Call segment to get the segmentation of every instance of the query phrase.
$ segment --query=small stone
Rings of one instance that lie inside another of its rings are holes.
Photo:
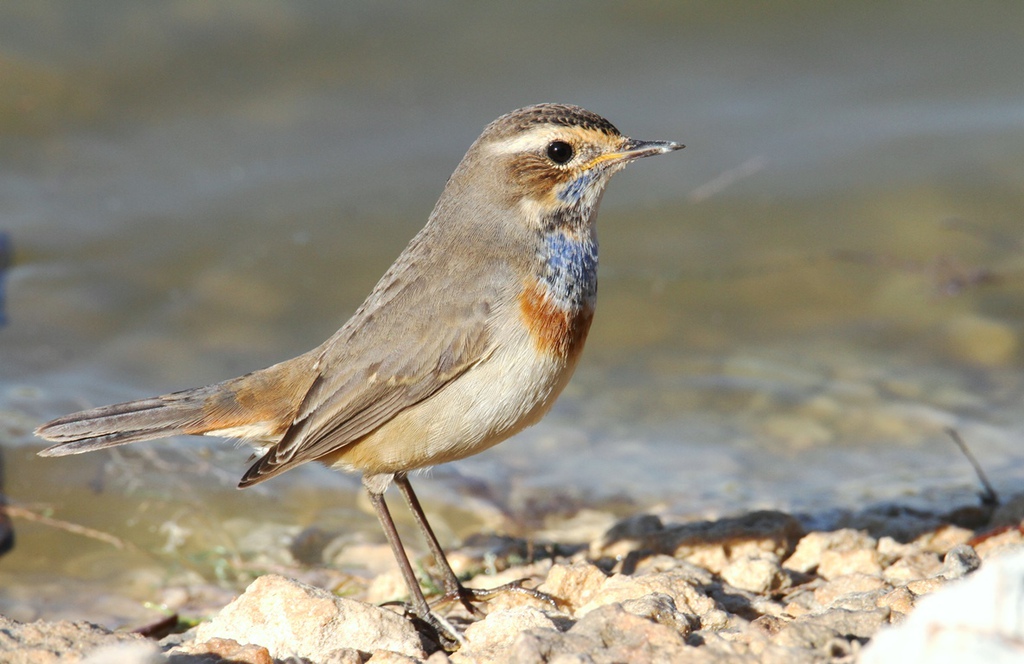
[[[363,654],[354,649],[345,648],[345,649],[336,650],[329,654],[325,660],[316,664],[365,664]],[[190,663],[181,663],[184,664],[192,664]],[[220,664],[219,662],[214,664]],[[292,664],[292,662],[287,663]]]
[[[940,571],[942,564],[937,555],[930,552],[919,551],[919,552],[901,558],[884,570],[883,578],[891,584],[895,586],[930,577],[936,574]]]
[[[116,644],[106,645],[91,651],[85,658],[80,660],[80,664],[164,664],[168,660],[162,656],[156,644],[151,642],[126,642]],[[266,660],[251,660],[251,664],[274,664],[267,655]],[[238,664],[250,664],[250,660],[238,659]],[[26,662],[33,661],[26,658]]]
[[[789,623],[786,627],[772,636],[770,640],[777,645],[798,650],[820,650],[841,636],[833,628],[812,620],[810,616]]]
[[[841,551],[837,550],[827,550],[822,552],[817,571],[818,575],[828,580],[852,574],[881,575],[882,569],[877,551],[873,548]]]
[[[565,602],[574,610],[590,601],[603,586],[608,578],[607,574],[595,565],[585,561],[580,561],[571,565],[555,564],[548,573],[547,577],[538,590]]]
[[[464,636],[467,643],[452,655],[452,661],[458,664],[493,660],[497,658],[501,650],[510,646],[522,631],[536,628],[557,630],[555,623],[543,612],[533,607],[526,606],[490,613],[485,619],[472,623],[465,629]]]
[[[812,620],[818,624],[826,625],[839,634],[848,638],[852,636],[859,639],[871,639],[882,626],[888,624],[890,611],[887,607],[880,607],[872,611],[851,611],[843,609],[834,609],[803,619]]]
[[[181,656],[181,661],[187,661],[184,656],[202,658],[208,655],[211,661],[223,661],[241,664],[274,664],[274,661],[266,647],[249,644],[241,644],[231,639],[213,638],[207,641],[199,643],[192,643],[175,649],[170,653],[176,656]],[[171,664],[176,664],[175,657],[171,657]],[[97,660],[106,662],[107,660]]]
[[[635,662],[641,664],[660,662],[691,661],[695,654],[699,656],[700,650],[687,645],[683,636],[668,626],[631,614],[617,603],[595,609],[564,633],[548,629],[532,629],[521,632],[507,651],[499,658],[488,661],[503,662],[547,662],[551,664],[584,664],[620,662]],[[453,657],[453,662],[457,661],[457,653]]]
[[[123,652],[142,652],[134,645],[143,644],[140,648],[148,648],[148,641],[140,635],[115,632],[84,622],[70,622],[66,621],[21,623],[0,615],[0,662],[18,661],[13,655],[40,654],[41,659],[31,660],[26,658],[21,660],[31,664],[64,661],[79,661],[87,654],[102,648],[112,647]],[[53,653],[60,653],[54,657],[48,657]],[[127,646],[129,650],[121,650]]]
[[[888,590],[891,586],[877,576],[863,573],[854,573],[837,577],[813,591],[815,599],[822,607],[831,607],[840,599],[854,594],[865,593],[881,590]]]
[[[947,582],[940,578],[930,578],[926,579],[920,579],[909,583],[905,586],[917,596],[927,595],[932,593],[944,586]]]
[[[922,547],[918,544],[914,543],[903,543],[889,536],[883,536],[878,539],[876,548],[881,562],[883,566],[887,566],[903,557],[915,554],[921,551]]]
[[[916,595],[905,587],[900,587],[892,590],[880,597],[877,601],[877,605],[881,607],[888,607],[892,611],[907,614],[915,607]]]
[[[984,560],[1003,554],[1016,551],[1024,547],[1024,535],[1018,527],[1013,527],[998,531],[993,534],[986,533],[973,539],[972,544],[977,554]]]
[[[721,576],[727,583],[735,588],[761,594],[784,589],[792,586],[792,579],[784,572],[779,564],[778,559],[773,556],[767,555],[760,557],[747,557],[738,559],[731,562],[721,571]]]
[[[620,605],[607,605],[588,614],[569,630],[569,634],[589,637],[599,643],[606,644],[607,654],[601,653],[603,661],[641,662],[670,661],[680,661],[687,648],[684,636],[671,627],[631,614]]]
[[[404,654],[388,650],[377,650],[372,653],[370,658],[366,662],[366,664],[418,664],[423,660],[420,658],[414,658]],[[323,664],[333,664],[333,662],[326,662]]]
[[[804,590],[794,595],[790,596],[788,601],[783,608],[783,614],[795,618],[820,610],[824,608],[816,601],[813,591]]]
[[[449,664],[451,660],[450,659],[447,653],[446,654],[443,650],[439,650],[435,652],[428,658],[427,657],[426,664]]]
[[[803,573],[809,573],[817,569],[821,562],[822,554],[826,551],[852,551],[866,549],[875,549],[876,541],[867,535],[856,530],[846,528],[830,532],[812,532],[801,538],[791,556],[783,562],[783,567]]]
[[[670,596],[659,593],[654,593],[640,598],[624,601],[621,605],[625,611],[637,616],[648,619],[673,629],[684,637],[700,626],[700,620],[697,616],[680,612]]]
[[[939,576],[947,580],[952,580],[961,578],[974,571],[979,568],[981,564],[981,560],[976,551],[971,547],[965,544],[961,544],[950,550],[944,557],[942,567],[938,573]]]
[[[752,621],[750,627],[757,633],[769,638],[777,634],[784,629],[790,622],[786,620],[775,616],[763,615]]]
[[[676,607],[683,612],[694,614],[701,617],[702,627],[707,628],[704,623],[707,615],[719,609],[715,601],[700,590],[686,567],[681,567],[669,571],[635,577],[618,574],[608,578],[591,600],[577,610],[576,614],[581,617],[605,605],[636,599],[655,593],[660,593],[671,597]],[[712,619],[717,622],[721,617],[716,614]]]

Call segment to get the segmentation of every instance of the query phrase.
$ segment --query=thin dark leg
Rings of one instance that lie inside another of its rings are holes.
[[[394,480],[406,501],[423,535],[441,573],[444,592],[441,604],[457,600],[473,614],[480,615],[480,611],[473,606],[471,602],[490,599],[501,593],[508,592],[524,594],[557,607],[557,602],[551,597],[541,592],[522,586],[522,580],[508,583],[493,589],[479,589],[465,588],[460,582],[449,564],[442,548],[427,520],[420,503],[405,473],[399,473],[394,476]]]
[[[428,522],[420,503],[410,484],[406,474],[397,474],[393,479],[406,501],[418,526],[423,534],[429,549],[442,576],[442,582],[446,597],[455,598],[459,597],[462,590],[460,582],[452,569],[440,544]]]
[[[432,627],[440,640],[442,646],[449,649],[456,648],[464,642],[463,637],[445,620],[432,612],[424,596],[409,560],[405,552],[393,520],[382,494],[366,486],[369,496],[409,591],[412,610],[419,618]]]
[[[427,619],[430,614],[430,610],[400,539],[397,529],[382,494],[371,491],[368,487],[367,491],[385,535],[389,543],[407,586],[410,594],[410,600],[414,612],[422,618]]]

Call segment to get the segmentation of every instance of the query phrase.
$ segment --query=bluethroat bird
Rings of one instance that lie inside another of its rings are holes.
[[[598,245],[595,224],[598,206],[611,176],[636,159],[682,149],[678,142],[630,140],[605,118],[573,105],[540,104],[513,111],[488,125],[453,172],[424,228],[416,235],[350,319],[324,344],[291,360],[216,384],[71,414],[42,425],[35,433],[57,444],[39,453],[44,456],[63,456],[182,433],[241,439],[255,444],[262,454],[243,476],[238,487],[248,487],[314,459],[341,471],[359,472],[408,587],[412,612],[439,630],[451,631],[430,609],[409,562],[384,499],[385,490],[394,481],[410,508],[441,573],[445,601],[475,602],[505,590],[533,592],[518,586],[481,591],[464,588],[450,567],[407,478],[411,471],[477,454],[537,422],[548,411],[576,368],[594,313],[597,291]]]

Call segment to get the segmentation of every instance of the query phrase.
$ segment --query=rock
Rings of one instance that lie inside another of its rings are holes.
[[[863,651],[862,664],[883,664],[910,662],[921,664],[936,664],[950,662],[985,662],[989,664],[1008,664],[1021,661],[1021,644],[1024,640],[1024,551],[1010,555],[990,559],[975,573],[942,589],[929,597],[921,599],[909,617],[899,625],[882,630]]]
[[[634,615],[648,619],[671,628],[684,637],[700,626],[700,620],[697,615],[681,613],[670,596],[658,593],[654,593],[640,598],[625,601],[621,605],[624,610]]]
[[[792,585],[792,579],[782,569],[776,557],[770,554],[757,557],[746,557],[731,561],[721,572],[722,579],[735,588],[761,594],[782,590]]]
[[[948,551],[943,560],[943,564],[937,575],[948,580],[958,579],[963,577],[979,568],[981,564],[981,559],[973,548],[965,544],[961,544]]]
[[[682,652],[686,647],[684,636],[678,631],[665,625],[630,613],[621,605],[607,605],[588,614],[568,631],[573,634],[585,635],[600,643],[607,644],[612,656],[607,659],[611,661],[641,662],[646,661],[678,661]]]
[[[655,593],[667,595],[681,611],[699,616],[704,629],[724,627],[728,620],[724,612],[719,609],[715,601],[701,590],[686,565],[672,570],[634,577],[619,574],[608,578],[592,600],[577,610],[577,616],[585,616],[592,611],[606,605],[639,599]],[[702,571],[697,573],[696,578],[700,580]]]
[[[237,662],[241,664],[273,664],[273,659],[265,648],[251,644],[241,645],[238,641],[227,638],[212,638],[208,641],[200,642],[192,641],[187,644],[173,649],[169,652],[170,658],[170,664],[193,664],[197,662]]]
[[[701,657],[698,649],[688,646],[683,636],[674,629],[630,613],[618,604],[610,604],[592,611],[564,634],[551,630],[529,630],[520,634],[504,657],[491,661],[498,662],[530,662],[607,664],[626,662],[641,664],[651,662],[693,661],[694,656]],[[695,661],[712,661],[701,658]]]
[[[820,562],[817,569],[818,575],[825,579],[829,580],[853,574],[872,575],[881,576],[882,570],[877,551],[872,547],[868,548],[842,551],[836,550],[826,550],[822,552]]]
[[[803,533],[800,523],[791,515],[773,511],[758,511],[735,518],[680,525],[653,533],[646,538],[644,548],[657,553],[664,553],[685,560],[718,574],[733,560],[744,557],[757,557],[763,553],[771,553],[782,559],[790,554]]]
[[[999,529],[981,535],[971,540],[972,545],[977,553],[983,560],[1010,552],[1017,551],[1024,548],[1024,535],[1018,526],[1010,528]]]
[[[148,640],[136,634],[116,633],[86,622],[46,622],[22,623],[0,616],[0,660],[6,664],[46,664],[78,660],[102,648],[109,648],[138,645],[142,648],[148,647]],[[147,659],[138,659],[131,664],[148,664]],[[148,658],[150,654],[142,653],[141,657]],[[132,653],[141,653],[141,650],[131,650]]]
[[[164,664],[169,661],[161,653],[155,642],[145,641],[138,642],[132,641],[102,646],[90,652],[85,658],[81,660],[80,664]],[[264,662],[253,662],[253,664],[273,664],[269,657]],[[247,660],[237,660],[239,664],[246,664]]]
[[[382,650],[391,650],[407,656],[422,659],[426,656],[421,638],[411,622],[389,610],[360,602],[334,596],[325,591],[275,575],[266,575],[253,582],[242,595],[226,607],[211,621],[200,625],[196,634],[197,645],[215,639],[230,639],[242,644],[251,644],[265,647],[273,658],[282,659],[292,656],[304,657],[317,662],[328,659],[336,650],[353,649],[366,653]]]
[[[866,640],[872,638],[882,626],[888,623],[890,611],[887,607],[879,607],[872,611],[852,611],[844,609],[834,609],[804,618],[817,624],[827,626],[846,639],[854,639]]]
[[[814,596],[817,603],[823,607],[831,607],[839,600],[852,595],[882,590],[886,592],[891,589],[890,585],[880,578],[874,575],[859,573],[854,573],[838,577],[821,586],[814,591]]]
[[[389,650],[377,650],[372,653],[366,664],[419,664],[422,660],[418,658],[413,658],[401,653],[397,653]],[[328,661],[317,664],[335,664],[336,660],[332,658]]]
[[[906,584],[915,581],[928,578],[939,573],[942,567],[939,556],[930,552],[920,551],[901,558],[884,570],[883,578],[894,586]]]
[[[943,587],[947,582],[943,579],[935,577],[932,578],[915,580],[908,583],[906,587],[917,596],[921,596],[933,593]]]
[[[502,650],[507,649],[523,631],[534,629],[545,629],[558,631],[555,622],[541,611],[533,607],[527,606],[491,613],[483,620],[470,624],[463,633],[467,643],[451,656],[451,661],[457,664],[469,664],[482,661],[491,661],[499,657]]]
[[[874,550],[876,546],[876,541],[867,535],[856,530],[846,528],[830,532],[815,532],[809,533],[800,539],[790,557],[783,562],[783,567],[803,573],[809,573],[815,571],[821,563],[824,551],[847,552],[869,549]]]
[[[881,596],[876,602],[879,607],[888,607],[892,612],[896,612],[904,614],[909,614],[914,607],[917,596],[905,587],[896,588]]]
[[[914,543],[924,550],[939,554],[946,552],[958,545],[965,544],[974,536],[973,531],[959,526],[951,525],[942,525],[935,529],[927,531],[915,539]]]
[[[539,586],[538,590],[566,603],[570,609],[574,611],[589,602],[603,586],[608,579],[608,575],[598,567],[586,561],[580,561],[571,565],[555,564],[550,570],[544,583]]]
[[[236,641],[229,639],[214,638],[202,643],[192,642],[169,650],[170,664],[191,664],[199,662],[215,662],[226,661],[241,664],[274,664],[273,658],[265,647],[249,644],[242,645]]]

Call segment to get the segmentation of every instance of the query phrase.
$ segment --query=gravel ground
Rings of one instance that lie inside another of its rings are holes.
[[[444,652],[429,629],[403,618],[400,605],[377,606],[402,594],[401,578],[389,568],[346,597],[272,573],[257,578],[243,594],[199,626],[161,640],[70,622],[0,623],[0,660],[13,663],[98,662],[197,664],[201,662],[453,662],[836,662],[956,661],[956,643],[973,637],[966,652],[986,652],[990,664],[1019,651],[1024,616],[992,606],[1020,607],[1024,602],[1003,595],[1024,586],[1023,497],[1016,497],[999,508],[963,507],[944,514],[892,505],[831,515],[828,523],[774,511],[753,512],[735,518],[674,524],[647,513],[612,522],[608,515],[585,513],[528,546],[525,541],[494,536],[474,538],[449,556],[470,586],[491,587],[519,579],[556,599],[552,604],[522,593],[503,593],[482,606],[487,616],[472,616],[462,606],[438,609],[463,638],[457,651]],[[914,644],[915,614],[922,601],[936,608],[921,610],[920,648],[948,633],[951,640],[930,659],[924,650],[907,653]],[[301,538],[303,557],[316,557],[317,551],[341,557],[355,553],[335,550],[330,539],[306,535]],[[179,589],[167,594],[185,607],[194,591]],[[312,571],[305,579],[322,582],[330,577]],[[899,637],[884,636],[869,646],[881,630]],[[363,548],[357,554],[379,556]]]

